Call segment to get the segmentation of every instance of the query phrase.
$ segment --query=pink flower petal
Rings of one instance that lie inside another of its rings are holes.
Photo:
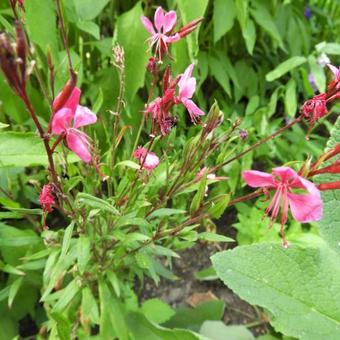
[[[191,77],[194,66],[194,64],[190,64],[181,76],[180,81],[179,79],[178,86],[180,87],[184,86],[183,85],[187,80],[187,79]]]
[[[176,12],[172,10],[173,11],[169,11],[164,17],[163,24],[163,33],[167,33],[171,31],[175,26],[176,25],[177,17]]]
[[[184,82],[182,82],[179,88],[179,96],[182,98],[188,98],[188,99],[192,98],[196,88],[196,79],[192,77],[190,78],[189,78]]]
[[[97,117],[95,113],[92,112],[89,108],[82,106],[78,105],[76,111],[74,118],[74,128],[79,128],[79,127],[93,124],[97,121]]]
[[[159,165],[159,160],[158,156],[154,153],[152,152],[148,152],[145,159],[143,166],[146,170],[151,171],[156,167]]]
[[[267,173],[255,170],[246,170],[248,171],[243,171],[242,176],[246,183],[250,186],[254,188],[261,187],[269,187],[273,188],[277,186],[274,179],[272,175]]]
[[[68,108],[62,108],[53,115],[52,122],[52,133],[56,135],[59,135],[66,132],[66,129],[69,128],[74,115],[72,110]]]
[[[162,8],[163,7],[158,7],[155,12],[154,19],[154,23],[157,30],[157,32],[163,33],[161,31],[161,30],[165,20],[164,16],[164,12]]]
[[[181,39],[181,37],[177,32],[176,34],[169,36],[164,36],[163,39],[166,43],[172,43],[177,41]]]
[[[70,96],[66,102],[64,106],[64,107],[69,109],[75,114],[77,107],[79,103],[81,94],[81,90],[77,87],[75,87],[72,92]]]
[[[141,19],[142,23],[149,33],[153,35],[156,34],[155,29],[154,31],[154,27],[152,23],[147,17],[143,16],[141,16]]]
[[[338,68],[331,64],[327,64],[328,67],[331,71],[335,77],[336,78],[337,78],[340,72],[340,70]]]
[[[201,116],[205,114],[192,100],[184,98],[182,101],[182,102],[187,109],[190,115],[192,120],[194,121],[194,118],[198,116]]]
[[[312,221],[316,221],[320,220],[323,214],[323,204],[321,200],[320,195],[308,194],[310,195],[303,195],[288,193],[288,197],[289,203],[293,217],[299,222],[304,223]]]
[[[297,173],[292,169],[288,167],[277,167],[272,169],[272,173],[277,176],[280,177],[281,181],[295,181],[299,177]]]
[[[86,135],[82,133],[79,130],[79,134],[77,131],[73,130],[69,130],[66,136],[66,141],[69,148],[80,158],[85,162],[88,163],[90,162],[92,158],[91,154],[89,150],[89,143]]]

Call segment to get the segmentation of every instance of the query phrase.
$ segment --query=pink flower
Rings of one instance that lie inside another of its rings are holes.
[[[327,65],[333,74],[334,75],[333,86],[335,86],[336,89],[340,89],[340,67],[338,68],[330,64]],[[332,86],[332,83],[329,85]]]
[[[302,112],[305,117],[309,119],[311,123],[314,123],[328,113],[327,106],[327,94],[323,93],[313,97],[312,99],[308,100],[303,104],[302,108]]]
[[[137,159],[138,159],[141,165],[141,167],[147,169],[145,170],[151,171],[159,165],[159,160],[158,156],[154,153],[152,152],[148,152],[147,148],[141,147],[139,147],[134,151],[133,156]]]
[[[154,19],[154,25],[146,16],[141,16],[141,20],[144,26],[152,36],[149,40],[151,49],[155,44],[155,49],[159,60],[162,61],[163,57],[168,51],[168,44],[178,41],[182,37],[177,33],[173,35],[171,33],[176,26],[177,16],[175,11],[170,11],[167,13],[161,8],[163,7],[158,7],[155,12]]]
[[[179,89],[179,94],[175,101],[182,103],[187,109],[191,118],[192,122],[196,123],[199,116],[201,116],[205,114],[191,99],[196,89],[196,79],[191,76],[193,70],[194,64],[190,64],[187,68],[183,74],[182,74],[178,83]]]
[[[272,174],[268,174],[260,171],[251,170],[243,172],[243,178],[250,187],[258,187],[266,189],[274,189],[275,193],[270,203],[265,212],[266,215],[270,215],[270,219],[272,223],[275,221],[281,207],[281,227],[280,231],[282,236],[284,248],[288,246],[288,244],[284,237],[284,232],[283,228],[287,220],[289,206],[294,219],[302,223],[313,221],[317,221],[321,219],[323,212],[323,205],[319,191],[313,183],[300,176],[293,170],[287,167],[279,167],[272,170]],[[307,194],[293,193],[293,189],[301,189],[306,190]]]
[[[46,184],[48,185],[44,185],[40,194],[39,201],[42,207],[44,212],[52,212],[53,210],[53,205],[55,205],[55,201],[54,197],[52,193],[52,185],[50,184]]]
[[[79,103],[81,92],[79,88],[75,87],[63,106],[53,115],[52,122],[52,133],[56,135],[63,135],[66,139],[67,146],[83,160],[88,163],[93,159],[89,150],[90,146],[90,141],[88,136],[77,128],[92,124],[94,124],[97,120],[96,115],[86,107],[80,106]],[[60,95],[59,93],[54,102],[57,102]]]

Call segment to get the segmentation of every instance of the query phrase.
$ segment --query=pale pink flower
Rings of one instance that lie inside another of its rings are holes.
[[[331,64],[329,64],[327,65],[333,74],[334,76],[334,80],[336,85],[336,89],[340,89],[340,67],[338,68],[335,66]]]
[[[160,61],[162,60],[164,55],[168,52],[168,44],[178,41],[181,37],[178,33],[171,35],[172,32],[176,25],[177,16],[175,11],[170,11],[167,13],[161,8],[163,7],[158,7],[155,12],[154,19],[154,25],[146,16],[141,16],[141,20],[144,26],[151,35],[151,38],[149,39],[151,49],[155,44],[156,53]]]
[[[143,168],[147,170],[147,171],[151,171],[159,165],[159,160],[158,156],[154,153],[153,152],[149,152],[146,148],[142,147],[139,147],[134,151],[133,156],[137,159],[138,159]]]
[[[319,191],[313,183],[300,176],[293,170],[287,167],[277,167],[272,170],[272,174],[254,170],[245,171],[241,174],[248,185],[255,188],[273,189],[275,192],[271,201],[265,212],[266,215],[270,215],[270,219],[272,223],[276,220],[281,208],[281,227],[280,231],[282,236],[284,246],[287,248],[288,244],[284,237],[284,226],[287,220],[289,206],[294,219],[302,223],[321,220],[323,212],[323,205]],[[293,189],[301,189],[307,192],[305,194],[297,193],[293,193]]]
[[[75,87],[63,107],[54,113],[52,120],[52,133],[56,135],[63,135],[66,139],[67,146],[83,160],[88,163],[93,159],[90,152],[90,139],[86,134],[78,129],[80,127],[94,124],[97,120],[96,114],[86,107],[80,106],[79,103],[81,92],[79,88]],[[58,100],[58,95],[55,100]]]
[[[179,93],[177,97],[176,96],[176,101],[182,103],[187,109],[191,118],[192,122],[196,123],[199,116],[201,116],[205,114],[191,99],[196,89],[196,79],[192,76],[192,72],[195,64],[190,64],[185,71],[180,77],[178,84],[179,89]]]

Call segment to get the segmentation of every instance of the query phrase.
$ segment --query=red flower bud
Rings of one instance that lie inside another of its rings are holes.
[[[312,123],[314,123],[328,113],[326,102],[327,96],[325,93],[315,96],[311,99],[306,101],[303,105],[301,109],[302,112],[305,117],[306,118]]]
[[[321,191],[331,190],[335,190],[340,189],[340,181],[337,181],[333,182],[323,183],[319,185],[318,184],[318,189]]]
[[[181,28],[178,32],[178,33],[180,36],[182,38],[189,34],[197,28],[199,24],[203,21],[204,18],[201,17],[194,20],[182,27]]]

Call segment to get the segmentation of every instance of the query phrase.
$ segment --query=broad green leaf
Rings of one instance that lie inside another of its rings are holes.
[[[100,37],[100,27],[95,23],[91,21],[81,21],[77,22],[77,27],[81,30],[89,34],[99,41]]]
[[[133,335],[135,339],[160,340],[208,340],[208,339],[198,334],[192,332],[188,330],[180,329],[170,329],[162,327],[148,320],[145,316],[140,313],[133,312],[128,314],[127,318],[129,329]]]
[[[234,22],[236,15],[235,5],[233,0],[214,0],[213,20],[214,28],[214,41],[215,43],[233,27]]]
[[[234,0],[237,17],[238,20],[240,24],[242,31],[247,25],[247,23],[249,15],[249,0]]]
[[[340,254],[340,216],[339,212],[340,202],[340,190],[329,190],[321,192],[322,199],[324,206],[324,211],[322,220],[318,224],[321,236],[327,241],[330,245],[334,249]],[[339,116],[331,132],[331,136],[327,144],[327,151],[331,148],[340,143],[340,118]],[[326,174],[318,176],[317,181],[321,183],[339,181],[340,179],[340,175],[330,174]],[[329,165],[335,162],[336,158],[330,160],[327,164]],[[339,160],[339,154],[337,157]]]
[[[53,311],[49,314],[54,321],[55,321],[55,325],[57,333],[58,333],[58,338],[61,340],[68,340],[72,329],[71,324],[67,317],[65,317],[62,313]],[[52,339],[56,339],[57,337],[53,337],[51,333],[50,338]]]
[[[210,340],[224,340],[228,339],[237,340],[251,340],[255,339],[252,333],[245,326],[239,325],[233,325],[229,326],[225,325],[222,321],[205,321],[200,329],[200,334],[207,336]]]
[[[242,31],[242,34],[245,41],[248,53],[252,55],[256,40],[256,30],[254,22],[250,19],[248,19],[246,25]]]
[[[193,20],[204,16],[204,14],[208,5],[208,0],[199,0],[201,1],[193,0],[177,0],[177,5],[179,9],[180,15],[181,13],[182,25],[187,24]],[[192,61],[196,56],[198,51],[198,37],[201,24],[196,30],[186,37],[188,44],[189,56]]]
[[[111,270],[107,270],[106,273],[108,279],[114,291],[118,298],[119,296],[120,298],[120,285],[119,280],[115,272]]]
[[[78,243],[77,248],[78,268],[80,273],[83,274],[85,270],[87,264],[91,256],[91,243],[89,237],[86,235],[80,235],[80,236],[77,243]]]
[[[49,48],[52,52],[55,58],[58,50],[58,38],[57,29],[56,22],[57,24],[56,16],[55,1],[51,0],[30,0],[25,2],[25,17],[26,25],[29,35],[30,40],[37,45],[46,53]]]
[[[145,66],[148,59],[146,38],[148,38],[149,34],[143,26],[140,20],[141,15],[143,15],[142,8],[139,0],[134,7],[130,11],[126,12],[119,17],[116,24],[116,36],[114,40],[120,44],[124,48],[125,58],[125,71],[126,77],[125,81],[126,89],[126,99],[129,101],[133,99],[138,89],[144,85],[145,71]]]
[[[296,87],[296,83],[293,77],[288,82],[287,87],[286,85],[285,100],[285,104],[286,112],[289,117],[294,117],[297,109]]]
[[[92,20],[98,16],[109,2],[111,0],[94,0],[96,1],[90,0],[70,0],[73,1],[75,7],[76,13],[79,18],[80,19],[85,21]]]
[[[212,266],[207,268],[206,268],[195,273],[195,278],[201,281],[204,281],[217,280],[218,278],[216,274],[216,272]]]
[[[35,245],[41,242],[41,239],[31,230],[21,230],[4,224],[0,223],[0,247],[4,246],[7,247],[20,247],[32,245]]]
[[[183,214],[187,211],[184,210],[168,208],[161,208],[156,210],[150,214],[149,218],[160,217],[169,216],[179,214]]]
[[[199,304],[196,308],[179,308],[174,316],[168,321],[163,325],[171,328],[188,328],[195,331],[198,331],[203,322],[207,320],[220,320],[222,317],[224,312],[225,306],[224,302],[217,300],[213,300]]]
[[[236,242],[231,238],[227,237],[223,235],[218,234],[211,232],[203,232],[198,235],[198,237],[199,239],[212,242]]]
[[[264,243],[238,247],[232,250],[218,253],[211,258],[217,274],[224,282],[230,288],[243,299],[252,304],[258,305],[268,310],[272,316],[270,322],[278,332],[304,340],[338,339],[340,334],[340,301],[339,297],[340,275],[339,257],[320,239],[318,244],[311,247],[302,247],[292,244],[288,249],[284,249],[281,245]]]
[[[175,312],[168,304],[157,298],[153,298],[145,301],[142,306],[141,309],[143,313],[149,320],[158,324],[161,324],[170,319],[175,313]]]
[[[92,323],[99,324],[99,311],[98,306],[96,300],[93,295],[90,288],[86,287],[85,286],[82,290],[82,302],[81,307],[83,315],[87,318],[89,318]]]
[[[108,202],[104,200],[86,193],[78,193],[77,198],[78,202],[85,205],[89,206],[93,208],[97,208],[101,210],[106,211],[115,215],[118,215],[119,213],[115,207]]]
[[[323,52],[327,54],[334,55],[340,55],[340,44],[338,43],[329,43],[323,42],[316,45],[316,48],[319,52]]]
[[[231,95],[230,80],[227,72],[225,66],[221,60],[214,56],[209,56],[209,66],[211,75],[212,75],[221,86],[228,95],[230,97]]]
[[[326,76],[323,67],[318,64],[316,58],[312,55],[311,54],[308,58],[308,62],[315,82],[319,91],[323,93],[326,89]]]
[[[301,56],[295,56],[286,60],[280,64],[273,70],[269,72],[266,76],[266,81],[270,82],[281,77],[283,75],[301,65],[305,63],[307,60],[305,57]]]

